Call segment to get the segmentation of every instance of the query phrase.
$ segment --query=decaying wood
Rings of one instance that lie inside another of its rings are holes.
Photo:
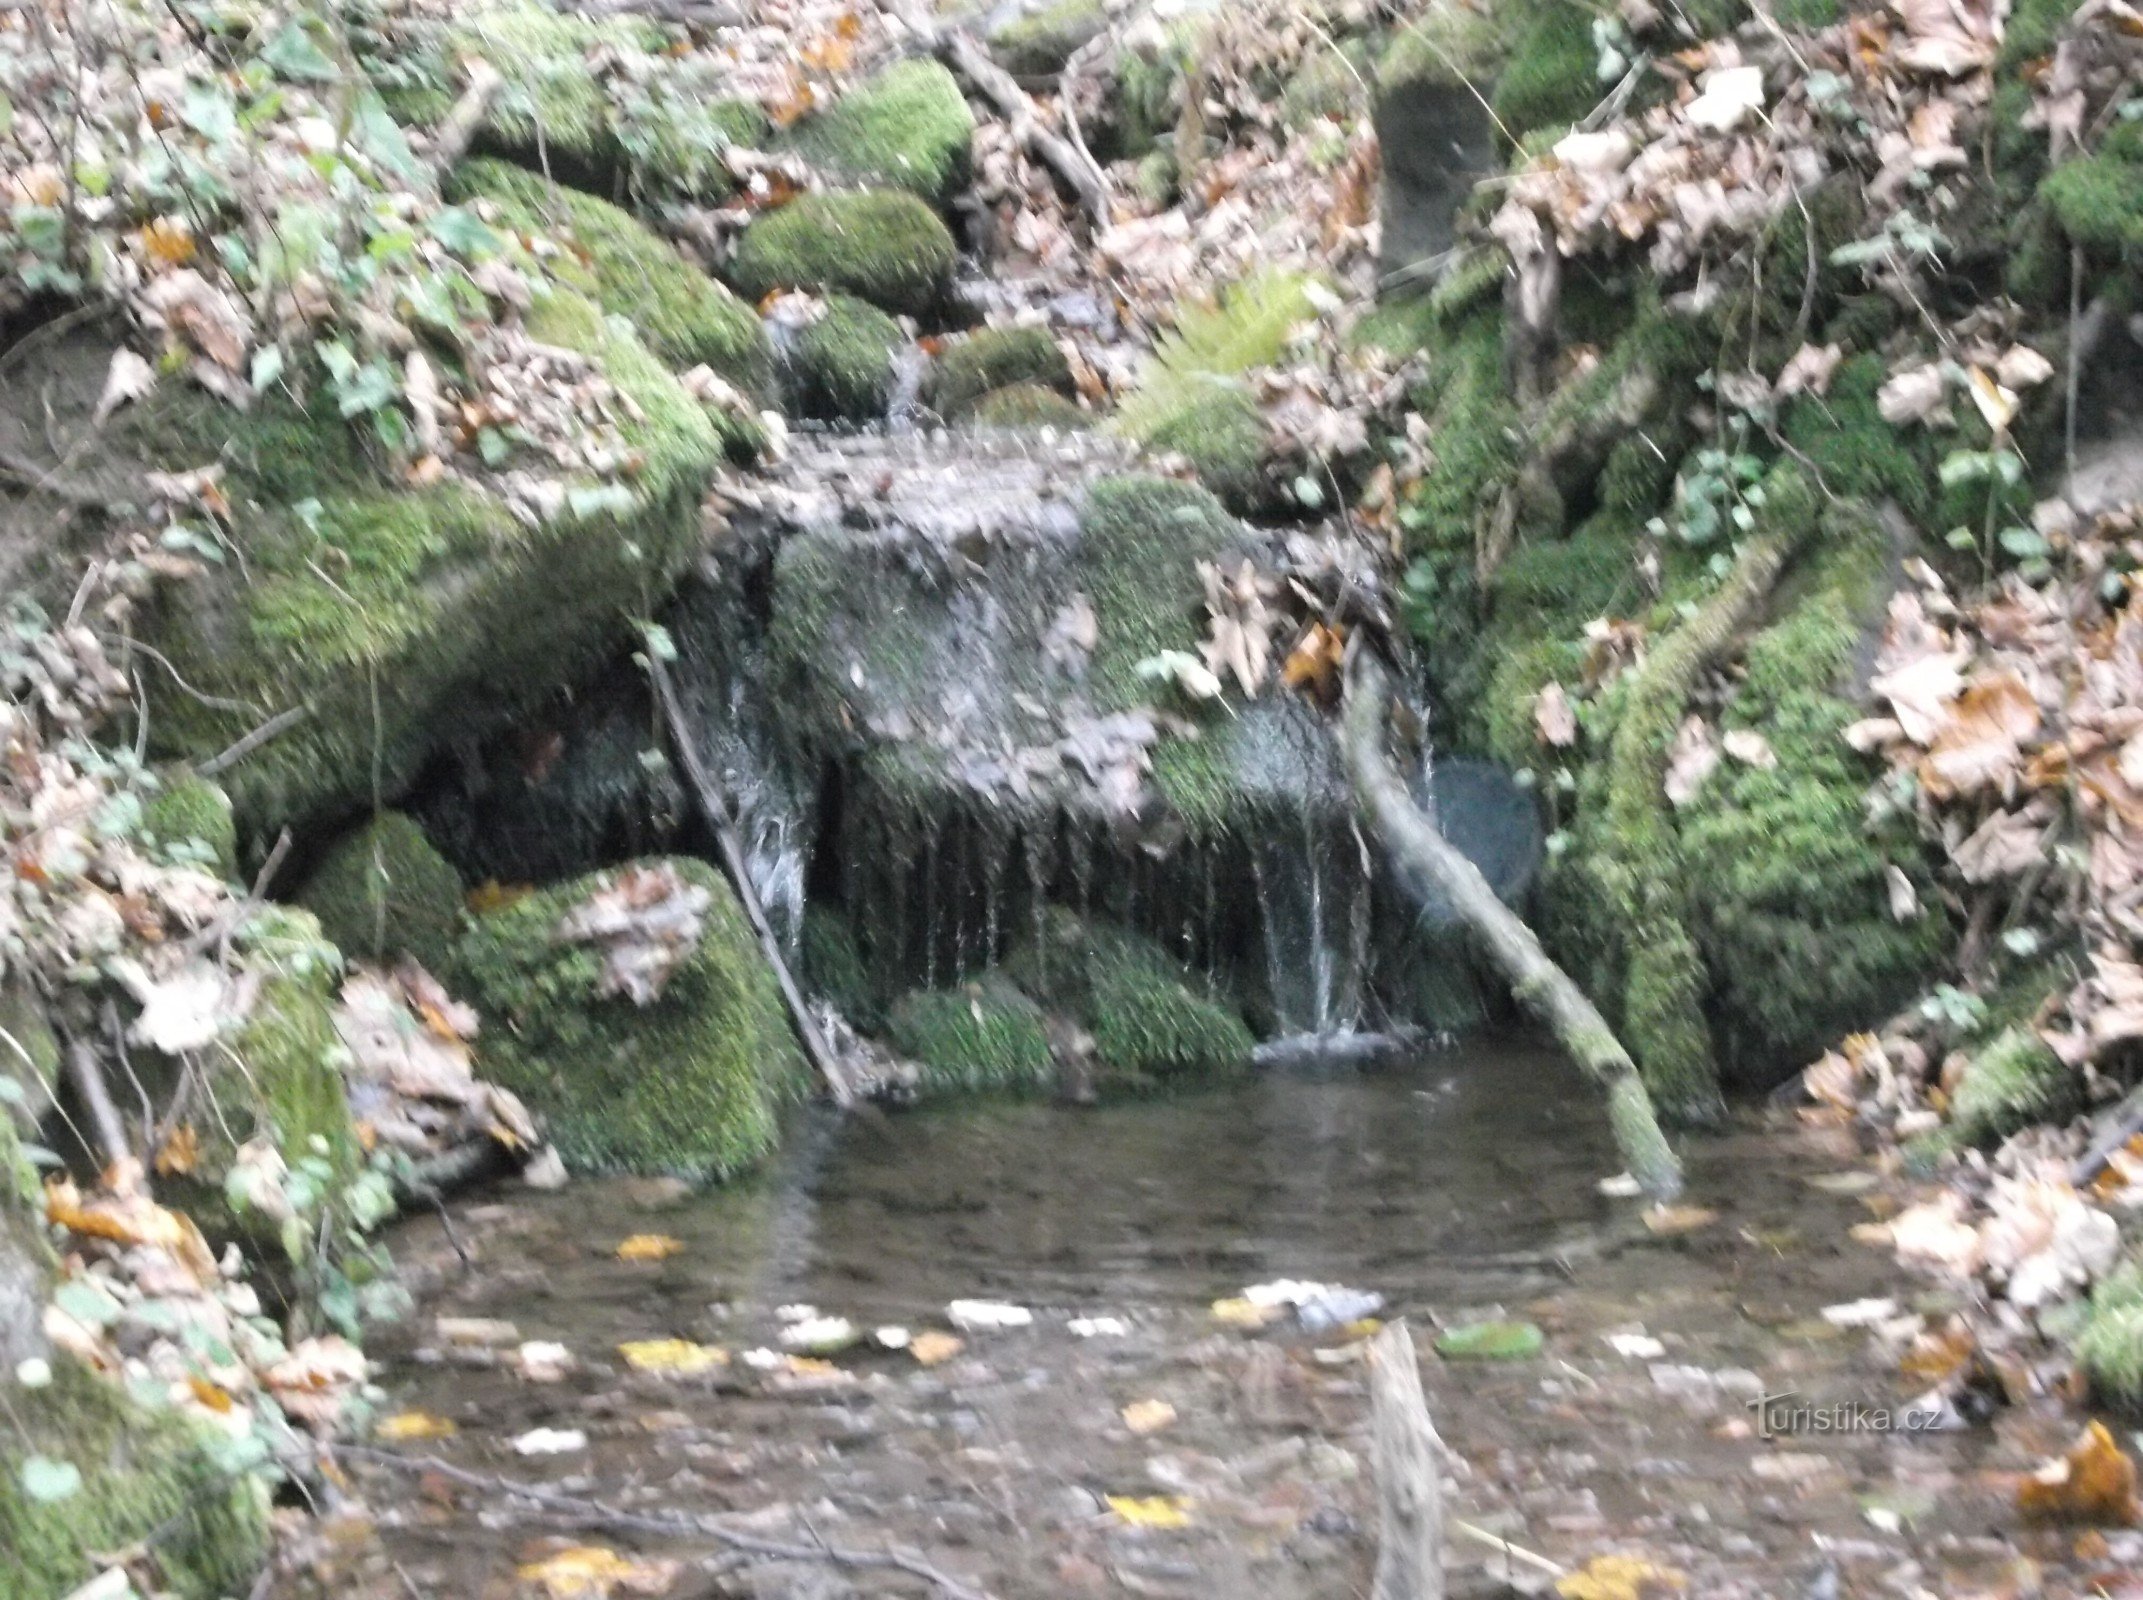
[[[1443,1564],[1444,1520],[1441,1481],[1441,1446],[1426,1406],[1414,1345],[1404,1319],[1387,1324],[1370,1342],[1367,1353],[1372,1411],[1374,1470],[1380,1513],[1379,1551],[1371,1600],[1443,1600],[1445,1590]]]
[[[706,765],[691,734],[666,664],[650,651],[646,658],[665,726],[701,815],[715,836],[724,867],[763,952],[775,974],[799,1041],[838,1106],[851,1107],[856,1096],[796,982],[751,880],[745,855],[735,830],[730,805]]]
[[[431,156],[438,170],[444,172],[457,165],[466,154],[503,81],[502,75],[486,61],[476,58],[466,63],[467,84],[462,94],[433,134]]]
[[[93,1046],[87,1040],[70,1038],[67,1043],[65,1053],[70,1078],[105,1160],[115,1165],[132,1157],[134,1153],[125,1133],[124,1124],[104,1080],[102,1064]]]
[[[337,1453],[484,1492],[512,1497],[541,1508],[572,1525],[602,1527],[618,1531],[707,1540],[744,1559],[755,1562],[778,1560],[824,1563],[848,1571],[896,1571],[928,1583],[950,1600],[992,1600],[988,1594],[942,1571],[919,1554],[896,1547],[868,1550],[839,1546],[814,1536],[809,1543],[777,1539],[738,1529],[714,1517],[677,1511],[633,1512],[549,1487],[473,1472],[435,1456],[410,1456],[363,1446],[344,1444],[335,1447]]]
[[[1368,650],[1358,650],[1350,668],[1343,745],[1357,799],[1388,851],[1449,904],[1482,957],[1509,983],[1514,997],[1606,1091],[1612,1132],[1632,1175],[1647,1192],[1663,1198],[1680,1192],[1681,1166],[1660,1130],[1634,1062],[1590,1000],[1546,953],[1528,925],[1500,900],[1474,863],[1449,844],[1432,820],[1417,807],[1384,747],[1384,731],[1391,688],[1388,674]]]
[[[997,108],[1022,146],[1038,161],[1051,169],[1076,195],[1097,230],[1109,224],[1109,191],[1106,177],[1094,159],[1079,146],[1051,131],[1044,123],[1038,107],[1007,71],[995,63],[972,34],[957,29],[946,32],[937,42],[937,50],[946,62]]]

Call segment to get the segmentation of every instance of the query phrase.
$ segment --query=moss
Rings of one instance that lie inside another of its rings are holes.
[[[646,351],[579,297],[560,290],[540,295],[527,320],[536,339],[586,353],[633,404],[617,413],[621,441],[641,462],[627,492],[568,507],[532,529],[475,486],[455,483],[416,493],[360,452],[352,430],[324,406],[312,417],[281,401],[241,418],[222,405],[176,394],[124,424],[145,459],[178,468],[220,454],[233,507],[232,535],[246,559],[203,576],[151,618],[151,638],[196,694],[153,683],[151,742],[160,755],[190,759],[223,749],[276,713],[306,704],[311,714],[222,774],[243,827],[258,834],[312,816],[362,809],[410,781],[435,743],[451,732],[474,737],[583,671],[623,633],[627,618],[646,615],[700,545],[699,503],[720,451],[707,415]]]
[[[1371,94],[1368,84],[1375,67],[1364,40],[1352,39],[1344,41],[1337,50],[1328,45],[1313,44],[1283,89],[1280,102],[1283,125],[1299,130],[1323,118],[1345,120],[1357,114]]]
[[[1015,76],[1031,78],[1060,74],[1072,54],[1093,40],[1108,25],[1107,10],[1101,0],[1048,0],[990,32],[989,41],[994,58]]]
[[[1150,451],[1163,455],[1181,455],[1196,471],[1200,481],[1232,509],[1246,513],[1258,509],[1265,496],[1263,473],[1269,433],[1263,416],[1246,388],[1238,380],[1208,379],[1186,402],[1143,432],[1139,441]]]
[[[1191,485],[1154,477],[1128,476],[1102,479],[1091,487],[1082,516],[1082,578],[1102,624],[1089,671],[1100,703],[1114,711],[1146,702],[1151,688],[1137,676],[1137,664],[1165,650],[1194,650],[1202,630],[1203,589],[1196,564],[1216,559],[1241,539],[1240,531],[1212,495]]]
[[[1033,383],[1018,383],[989,391],[968,408],[965,421],[976,427],[1020,429],[1052,428],[1060,432],[1084,430],[1093,426],[1094,419],[1071,400],[1053,390]]]
[[[353,959],[382,962],[407,953],[436,973],[449,958],[461,924],[463,890],[456,873],[405,813],[384,810],[331,846],[296,898],[318,918],[324,934]]]
[[[1507,63],[1496,82],[1490,102],[1504,132],[1520,141],[1538,130],[1560,129],[1585,116],[1606,92],[1597,75],[1598,51],[1592,36],[1593,11],[1573,0],[1535,0],[1529,18],[1515,35]]]
[[[949,289],[956,250],[946,226],[924,202],[909,194],[877,191],[860,193],[814,192],[758,219],[745,232],[728,267],[732,283],[754,302],[782,288],[853,294],[891,312],[922,316],[941,303]]]
[[[939,352],[933,367],[928,392],[932,404],[949,419],[963,414],[988,392],[1013,384],[1030,384],[1069,393],[1072,386],[1069,364],[1048,330],[1038,327],[983,329],[951,343]]]
[[[232,1038],[217,1098],[217,1127],[204,1135],[200,1174],[221,1174],[238,1145],[265,1136],[292,1163],[308,1154],[324,1154],[340,1180],[352,1178],[363,1164],[363,1152],[346,1097],[342,1068],[344,1050],[332,1016],[340,973],[335,950],[325,942],[317,920],[304,911],[274,906],[252,917],[241,935],[253,963],[268,975],[244,1024]]]
[[[1246,1067],[1255,1044],[1239,1013],[1190,989],[1191,975],[1148,940],[1114,925],[1082,919],[1062,908],[1051,908],[1038,931],[1014,952],[1006,968],[1028,992],[1069,1015],[1092,1034],[1105,1086],[1134,1089],[1159,1080],[1220,1075]]]
[[[2079,1099],[2077,1078],[2029,1026],[2009,1026],[1972,1054],[1948,1107],[1950,1124],[1960,1141],[1989,1144],[2028,1124],[2062,1120]]]
[[[850,184],[904,189],[941,206],[969,179],[975,121],[952,73],[935,60],[911,59],[897,62],[840,97],[832,106],[793,126],[785,142],[820,170]]]
[[[1136,159],[1152,151],[1159,140],[1176,126],[1180,89],[1196,55],[1202,19],[1190,17],[1158,31],[1142,30],[1117,53],[1114,82],[1103,101],[1111,116],[1096,153],[1106,159]]]
[[[2092,1293],[2088,1316],[2076,1345],[2077,1359],[2097,1395],[2132,1412],[2143,1412],[2143,1259],[2130,1259],[2101,1282]]]
[[[865,301],[838,294],[826,299],[823,315],[795,334],[786,358],[792,378],[793,402],[802,414],[820,419],[866,421],[884,416],[894,387],[898,354],[908,341],[896,321]]]
[[[478,160],[458,168],[447,185],[450,198],[488,200],[503,226],[524,234],[549,234],[574,254],[547,262],[552,273],[611,313],[630,319],[641,342],[670,367],[679,371],[704,364],[750,394],[765,395],[771,375],[771,350],[758,316],[731,293],[693,266],[669,243],[623,211],[592,196],[546,183],[540,176],[496,160]]]
[[[2040,182],[2039,195],[2070,239],[2086,248],[2118,252],[2143,251],[2143,125],[2130,123],[2115,129],[2095,153],[2073,157],[2055,168]]]
[[[180,768],[159,775],[157,786],[143,806],[143,832],[163,854],[196,861],[225,878],[234,878],[237,871],[237,841],[231,801],[221,787]]]
[[[1493,79],[1503,53],[1504,20],[1494,8],[1461,0],[1434,0],[1395,33],[1375,65],[1375,80],[1380,96],[1428,85],[1485,87]]]
[[[12,1115],[0,1112],[0,1206],[4,1206],[13,1190],[17,1121],[24,1136],[32,1137],[52,1102],[61,1069],[60,1046],[41,1005],[25,976],[18,972],[0,978],[0,1073],[18,1086],[20,1093],[10,1097]]]
[[[245,1594],[268,1555],[268,1501],[259,1478],[231,1475],[218,1463],[205,1436],[180,1418],[143,1410],[113,1382],[86,1371],[70,1356],[54,1355],[52,1382],[34,1391],[10,1383],[9,1426],[0,1439],[0,1600],[50,1600],[70,1592],[106,1567],[112,1554],[145,1546],[157,1590],[193,1600]],[[82,1487],[61,1502],[37,1503],[20,1486],[21,1463],[32,1454],[71,1463],[82,1473]]]
[[[2000,64],[2005,68],[2011,68],[2051,54],[2080,0],[2016,0],[2009,15],[2004,33]]]
[[[1041,1008],[1001,976],[992,975],[953,989],[911,992],[893,1005],[889,1020],[889,1036],[894,1047],[920,1065],[926,1091],[951,1092],[991,1089],[1024,1089],[1045,1086],[1054,1076],[1053,1059]]]
[[[700,939],[652,1003],[640,1007],[627,997],[597,995],[601,961],[593,948],[554,937],[561,919],[611,882],[603,873],[541,891],[474,921],[458,946],[452,970],[461,992],[481,1009],[488,1023],[479,1045],[480,1070],[517,1093],[545,1119],[550,1137],[570,1165],[582,1171],[665,1172],[694,1178],[727,1177],[759,1161],[777,1142],[779,1103],[802,1086],[803,1061],[790,1033],[777,985],[725,880],[702,863],[678,858],[668,864],[710,896]]]
[[[800,936],[802,973],[810,989],[830,1001],[851,1024],[868,1033],[882,1029],[886,1008],[856,939],[855,930],[844,913],[820,900],[807,903]]]

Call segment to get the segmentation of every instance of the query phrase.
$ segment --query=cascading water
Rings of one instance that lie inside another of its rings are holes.
[[[1319,1034],[1351,1032],[1364,1024],[1367,1012],[1370,878],[1350,829],[1321,823],[1304,808],[1294,828],[1277,828],[1252,843],[1251,855],[1266,961],[1266,974],[1275,1021],[1280,1032]]]

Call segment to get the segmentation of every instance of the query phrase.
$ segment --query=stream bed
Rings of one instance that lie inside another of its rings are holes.
[[[1847,1237],[1882,1205],[1854,1169],[1845,1136],[1752,1115],[1688,1146],[1692,1208],[1665,1234],[1598,1186],[1616,1167],[1596,1098],[1553,1053],[1510,1039],[1481,1041],[1371,1073],[1275,1073],[1197,1097],[1082,1108],[1024,1102],[804,1120],[771,1172],[707,1195],[652,1181],[578,1181],[558,1193],[494,1190],[403,1226],[394,1248],[421,1301],[402,1338],[379,1343],[388,1407],[453,1424],[452,1434],[394,1449],[638,1511],[716,1515],[773,1540],[878,1551],[896,1543],[1000,1600],[1126,1593],[1212,1600],[1330,1600],[1367,1593],[1377,1537],[1364,1374],[1347,1331],[1232,1327],[1212,1305],[1274,1278],[1312,1279],[1379,1293],[1416,1333],[1432,1415],[1459,1462],[1450,1511],[1567,1570],[1616,1552],[1680,1576],[1640,1592],[1795,1597],[2113,1594],[2105,1574],[2143,1565],[2138,1540],[2021,1527],[2014,1478],[2073,1437],[2076,1416],[2041,1401],[1953,1431],[1760,1437],[1748,1402],[1759,1393],[1895,1408],[1916,1392],[1872,1331],[1826,1321],[1823,1309],[1905,1291],[1888,1256]],[[417,1480],[359,1464],[392,1578],[380,1593],[501,1597],[543,1591],[516,1574],[566,1544],[603,1544],[658,1567],[660,1593],[796,1600],[932,1594],[924,1577],[813,1560],[737,1561],[703,1539],[585,1526],[436,1472]],[[953,1299],[1003,1301],[1032,1310],[1032,1326],[962,1333],[964,1349],[932,1364],[866,1343],[820,1364],[773,1355],[804,1305],[859,1326],[945,1332]],[[1453,1542],[1453,1595],[1553,1592],[1547,1568],[1464,1535]],[[1438,1329],[1498,1316],[1536,1323],[1545,1348],[1525,1359],[1453,1361],[1429,1352]],[[720,1348],[727,1359],[693,1375],[634,1370],[618,1346],[663,1338]],[[529,1381],[515,1352],[524,1340],[564,1345],[573,1365],[556,1381]],[[635,1234],[676,1241],[661,1260],[619,1260],[616,1246]],[[552,1455],[516,1450],[534,1429],[585,1441]]]

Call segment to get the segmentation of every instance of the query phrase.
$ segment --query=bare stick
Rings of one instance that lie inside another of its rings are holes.
[[[122,1121],[103,1078],[102,1066],[94,1049],[86,1040],[70,1039],[65,1050],[69,1073],[107,1162],[116,1165],[134,1154],[127,1140]]]
[[[1445,1600],[1443,1565],[1444,1519],[1440,1470],[1441,1448],[1425,1403],[1414,1345],[1404,1319],[1391,1322],[1371,1340],[1367,1353],[1371,1399],[1375,1471],[1381,1526],[1372,1600]]]
[[[476,57],[467,63],[467,88],[433,134],[432,158],[438,170],[443,173],[458,163],[466,153],[503,81],[502,75],[485,60]]]
[[[856,1098],[798,987],[754,887],[725,796],[707,768],[688,727],[666,665],[653,651],[644,653],[665,726],[703,818],[714,833],[725,868],[765,956],[774,971],[794,1027],[808,1057],[824,1079],[835,1103],[846,1110]]]
[[[1385,709],[1391,693],[1388,674],[1368,650],[1357,650],[1349,676],[1343,745],[1357,799],[1391,855],[1448,901],[1482,957],[1507,981],[1517,1002],[1552,1034],[1579,1066],[1606,1090],[1611,1129],[1631,1173],[1648,1192],[1663,1198],[1679,1193],[1682,1181],[1680,1163],[1658,1127],[1649,1096],[1630,1056],[1590,1000],[1542,948],[1536,935],[1495,893],[1474,863],[1449,844],[1433,821],[1417,807],[1384,747]]]
[[[1097,231],[1110,223],[1109,190],[1106,177],[1089,153],[1044,127],[1038,107],[1007,71],[995,63],[974,36],[962,30],[951,30],[938,41],[938,52],[991,103],[1009,123],[1016,140],[1037,160],[1052,169],[1076,194]]]
[[[337,1445],[341,1453],[413,1473],[434,1474],[466,1487],[520,1498],[585,1523],[665,1536],[709,1539],[737,1553],[756,1559],[820,1561],[848,1570],[891,1569],[929,1582],[952,1600],[991,1600],[987,1593],[946,1574],[918,1554],[894,1547],[879,1552],[834,1545],[818,1540],[808,1544],[773,1539],[736,1530],[711,1517],[680,1512],[641,1513],[622,1510],[599,1501],[460,1468],[436,1456],[408,1456],[364,1446]]]
[[[199,776],[212,778],[311,715],[310,702],[302,702],[273,716],[218,753],[198,764],[196,771]]]

